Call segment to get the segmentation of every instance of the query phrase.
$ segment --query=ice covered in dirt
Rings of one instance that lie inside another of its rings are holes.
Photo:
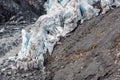
[[[106,13],[108,10],[113,9],[113,5],[114,6],[118,7],[120,5],[119,0],[48,0],[44,5],[45,8],[47,12],[47,14],[40,16],[36,23],[31,26],[33,26],[31,30],[28,31],[22,30],[22,46],[20,52],[19,52],[16,60],[17,64],[17,68],[21,69],[25,69],[38,68],[43,68],[44,66],[44,53],[45,55],[48,51],[51,55],[54,48],[54,45],[59,41],[61,36],[64,37],[72,31],[77,27],[77,22],[80,21],[82,23],[86,20],[96,16],[100,14],[102,14]],[[101,5],[96,5],[99,3]],[[99,7],[101,8],[98,8]],[[101,10],[101,13],[100,12]]]

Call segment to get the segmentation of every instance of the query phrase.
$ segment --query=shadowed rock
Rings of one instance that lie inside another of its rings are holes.
[[[0,24],[4,23],[8,21],[11,22],[9,21],[13,21],[17,23],[21,21],[27,21],[27,23],[30,22],[34,21],[41,15],[45,13],[43,6],[43,5],[46,0],[0,0]]]

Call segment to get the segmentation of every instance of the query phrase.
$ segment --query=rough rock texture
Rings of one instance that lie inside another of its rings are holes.
[[[14,66],[12,70],[11,67],[9,67],[12,62],[12,61],[7,60],[2,63],[0,67],[0,74],[1,72],[0,79],[3,80],[28,80],[32,79],[37,80],[120,80],[120,8],[109,11],[107,14],[101,15],[90,20],[86,21],[82,24],[80,25],[78,22],[78,26],[72,33],[71,31],[70,35],[65,38],[61,38],[61,40],[60,40],[62,44],[58,45],[56,45],[52,56],[46,55],[45,63],[46,69],[45,68],[46,73],[44,73],[39,70],[35,70],[23,71],[16,70],[15,71]]]
[[[27,23],[34,21],[41,15],[45,13],[43,6],[43,5],[46,0],[0,0],[0,24],[4,23],[5,22],[9,21],[9,24],[11,20],[11,23],[16,23],[20,22],[21,23],[25,23],[27,20]]]

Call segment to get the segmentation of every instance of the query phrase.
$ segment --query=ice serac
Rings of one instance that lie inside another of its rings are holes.
[[[59,41],[60,37],[61,36],[65,36],[72,31],[77,27],[77,23],[80,19],[81,23],[82,23],[86,20],[96,16],[99,15],[99,12],[102,11],[102,14],[111,9],[115,6],[117,7],[120,5],[119,0],[48,0],[44,5],[45,8],[47,12],[47,14],[40,16],[36,23],[31,26],[33,26],[31,30],[29,31],[22,30],[22,46],[20,52],[19,52],[16,60],[17,66],[17,68],[27,70],[27,69],[42,68],[44,67],[44,53],[45,55],[48,51],[50,55],[51,55],[54,48],[54,45]],[[101,5],[97,5],[98,2]],[[97,8],[97,7],[101,7],[102,8]]]

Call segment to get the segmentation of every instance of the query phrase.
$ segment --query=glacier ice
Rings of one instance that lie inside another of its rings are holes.
[[[96,16],[99,15],[99,12],[102,11],[101,15],[102,14],[107,13],[105,12],[113,8],[112,6],[116,6],[116,7],[120,6],[120,1],[118,0],[47,0],[47,1],[44,5],[44,6],[46,10],[47,14],[40,16],[38,20],[31,26],[33,26],[31,30],[30,31],[22,30],[22,46],[20,51],[18,54],[16,61],[17,68],[26,70],[28,69],[39,68],[43,68],[44,66],[44,53],[45,55],[48,51],[50,55],[51,55],[54,48],[54,45],[59,41],[61,36],[65,36],[77,27],[77,23],[80,19],[81,23],[82,23],[86,20]],[[97,5],[98,2],[101,5]],[[99,8],[96,7],[101,7],[101,9]]]

